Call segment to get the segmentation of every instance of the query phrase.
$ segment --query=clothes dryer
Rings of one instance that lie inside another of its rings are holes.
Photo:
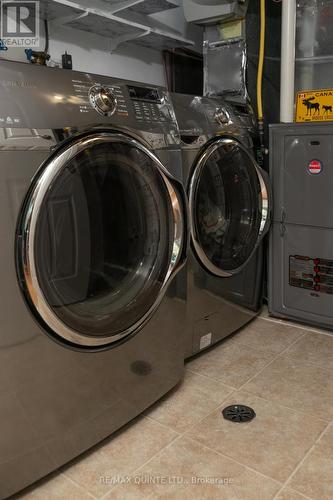
[[[253,149],[254,120],[251,110],[237,108],[219,99],[171,94],[180,130],[180,140],[182,144],[184,184],[188,194],[191,236],[191,244],[187,268],[187,327],[185,357],[190,357],[237,330],[258,314],[262,303],[263,257],[262,241],[269,225],[270,200],[268,177],[254,160]]]

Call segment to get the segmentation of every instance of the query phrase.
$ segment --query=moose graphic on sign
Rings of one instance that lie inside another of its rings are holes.
[[[307,117],[308,115],[312,116],[312,109],[314,112],[313,114],[318,114],[319,116],[320,110],[320,103],[316,102],[311,102],[316,99],[315,98],[314,96],[311,97],[303,99],[302,103],[306,106],[307,110]]]
[[[328,112],[332,113],[332,106],[326,105],[322,105],[323,115],[328,113]]]
[[[296,101],[296,105],[295,122],[333,122],[333,88],[328,88],[326,89],[321,89],[309,90],[297,92]]]

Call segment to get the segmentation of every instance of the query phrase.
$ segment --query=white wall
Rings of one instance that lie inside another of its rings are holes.
[[[154,50],[127,44],[120,46],[114,53],[110,53],[107,39],[87,32],[66,28],[56,28],[56,32],[50,25],[50,38],[49,51],[51,58],[49,65],[57,64],[61,66],[61,55],[66,51],[72,55],[73,61],[73,69],[87,72],[126,78],[130,80],[141,81],[154,84],[164,85],[165,81],[161,52]],[[8,51],[0,53],[0,57],[13,60],[26,61],[26,56],[23,49],[9,48]],[[43,49],[44,45],[40,48]]]
[[[118,47],[112,54],[109,49],[108,40],[102,37],[78,30],[62,29],[58,28],[56,33],[50,34],[50,53],[54,61],[61,63],[61,55],[67,50],[73,56],[73,69],[100,74],[110,75],[123,78],[150,83],[164,85],[165,81],[163,65],[161,52],[132,44],[125,44]]]
[[[110,53],[108,39],[91,33],[64,27],[52,27],[51,23],[49,29],[50,41],[49,52],[51,56],[51,63],[61,65],[61,56],[66,50],[73,56],[73,69],[81,71],[113,76],[152,84],[165,85],[165,78],[161,51],[146,48],[129,43],[119,46],[115,52]],[[182,8],[176,8],[161,16],[160,20],[182,32],[183,36],[193,35],[193,30],[199,49],[201,45],[201,29],[194,27],[187,27],[184,18]],[[15,60],[26,61],[26,56],[23,49],[10,48],[7,52],[0,52],[0,57]],[[44,39],[40,50],[44,48]]]

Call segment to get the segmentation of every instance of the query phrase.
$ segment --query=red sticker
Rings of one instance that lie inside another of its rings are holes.
[[[311,160],[309,163],[307,168],[308,168],[309,173],[316,175],[321,173],[323,168],[322,164],[320,160]]]

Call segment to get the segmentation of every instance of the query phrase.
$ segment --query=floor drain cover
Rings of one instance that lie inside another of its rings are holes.
[[[251,421],[256,415],[253,409],[247,406],[239,404],[240,405],[232,405],[227,407],[222,410],[222,414],[225,419],[230,421],[235,422],[241,423]]]

